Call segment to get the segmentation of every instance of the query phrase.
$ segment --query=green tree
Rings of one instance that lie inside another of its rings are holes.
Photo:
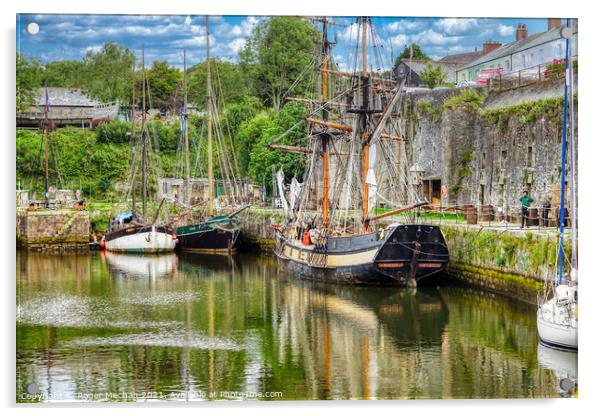
[[[231,62],[211,59],[212,88],[217,100],[218,105],[234,103],[239,101],[249,94],[249,90],[246,78],[239,65]],[[207,68],[206,61],[194,66],[188,70],[188,95],[189,101],[197,104],[200,108],[204,108],[206,104],[206,90]]]
[[[411,48],[413,49],[412,54],[412,59],[419,60],[432,60],[432,58],[422,51],[421,47],[417,43],[412,43]],[[410,59],[410,46],[406,45],[403,51],[395,60],[395,66],[399,65],[403,59]]]
[[[261,130],[261,137],[253,144],[248,165],[248,174],[258,183],[265,183],[269,190],[272,183],[271,171],[273,165],[278,169],[282,169],[287,177],[302,176],[304,169],[303,157],[298,154],[277,150],[271,150],[268,146],[280,135],[288,131],[288,133],[277,141],[278,144],[298,146],[307,146],[307,127],[305,122],[299,123],[307,114],[308,109],[304,104],[289,102],[279,111],[270,113],[267,120],[258,120],[254,126],[255,130]],[[251,133],[252,138],[257,133]],[[259,118],[265,117],[260,115]]]
[[[435,86],[441,85],[447,76],[447,72],[439,65],[434,66],[429,62],[423,70],[419,74],[422,81],[432,90]]]
[[[240,128],[243,123],[250,120],[263,110],[261,103],[257,97],[250,97],[248,96],[235,103],[228,104],[224,110],[222,117],[222,123],[225,127],[226,133],[234,137],[236,136]]]
[[[311,90],[311,79],[314,72],[310,66],[317,52],[318,32],[306,19],[288,16],[280,16],[267,19],[257,26],[252,36],[247,41],[240,55],[241,69],[250,76],[250,83],[253,93],[262,100],[264,104],[276,109],[280,108],[286,95],[306,95],[307,90]]]
[[[47,63],[44,67],[41,78],[41,86],[56,87],[79,88],[84,87],[87,78],[85,65],[83,61],[57,61]]]
[[[177,110],[179,106],[180,96],[177,91],[183,80],[183,75],[181,71],[174,67],[170,67],[167,61],[154,61],[151,68],[147,72],[147,76],[151,97],[151,103],[153,107],[158,109],[163,112],[170,110]]]
[[[131,95],[132,71],[135,60],[135,56],[133,52],[125,47],[112,42],[107,42],[100,51],[96,52],[89,51],[84,58],[84,63],[86,67],[86,74],[85,89],[91,97],[98,99],[105,102],[119,100],[123,103],[128,103],[131,99]]]
[[[41,68],[36,59],[28,60],[21,54],[17,52],[16,59],[16,105],[17,111],[23,111],[32,105],[34,105],[40,84],[41,74]]]

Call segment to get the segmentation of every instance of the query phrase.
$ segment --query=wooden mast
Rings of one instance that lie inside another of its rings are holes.
[[[188,119],[188,115],[187,110],[188,106],[187,97],[187,78],[186,55],[186,50],[184,50],[184,100],[183,119],[182,121],[184,125],[184,144],[185,166],[184,193],[183,198],[184,204],[189,205],[190,201],[190,169],[189,146]]]
[[[213,215],[214,209],[214,193],[212,149],[212,104],[210,64],[210,50],[209,27],[209,20],[207,15],[205,20],[206,36],[207,59],[206,63],[207,67],[207,114],[208,148],[208,175],[209,197],[209,216]]]
[[[146,221],[147,211],[147,194],[146,171],[146,148],[147,144],[146,129],[146,80],[145,73],[144,50],[144,44],[142,47],[142,133],[141,131],[142,142],[141,174],[142,188],[142,205],[143,203],[142,214],[143,220]]]
[[[367,45],[366,41],[367,23],[367,17],[362,17],[362,69],[361,73],[362,89],[362,109],[363,111],[361,115],[360,131],[365,133],[367,126],[367,113],[369,101],[369,86],[367,74]],[[362,208],[363,230],[364,234],[369,231],[368,213],[369,209],[369,199],[367,179],[369,159],[369,142],[363,138],[363,133],[362,135],[362,201]]]
[[[322,119],[327,122],[328,118],[328,110],[327,106],[328,98],[328,72],[327,74],[329,55],[329,46],[327,32],[328,23],[325,16],[322,21],[323,26],[322,35],[322,67],[321,71],[322,91]],[[323,205],[322,209],[323,223],[324,227],[327,227],[329,223],[329,161],[328,144],[329,134],[326,132],[322,132],[320,136],[322,141],[322,156],[323,178]]]
[[[134,213],[136,209],[136,203],[135,194],[136,190],[135,181],[136,174],[135,165],[136,161],[135,148],[135,102],[135,81],[136,59],[134,56],[134,61],[132,73],[132,97],[131,120],[131,131],[130,135],[131,155],[131,176],[130,181],[131,187],[130,191],[132,194],[132,212]]]
[[[45,89],[45,96],[44,119],[44,147],[45,157],[44,161],[45,171],[45,208],[49,208],[49,154],[48,131],[48,114],[49,106],[48,91],[46,86]]]

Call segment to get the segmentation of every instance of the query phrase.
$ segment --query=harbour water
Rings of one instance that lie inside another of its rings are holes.
[[[244,254],[228,257],[193,255],[133,256],[106,252],[65,256],[17,252],[16,398],[18,402],[59,401],[249,400],[367,399],[530,398],[569,396],[577,377],[577,355],[547,349],[538,344],[534,306],[442,280],[414,289],[337,286],[304,281],[279,273],[274,258]]]

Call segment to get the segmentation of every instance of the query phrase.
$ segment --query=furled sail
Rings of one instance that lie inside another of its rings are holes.
[[[277,181],[279,196],[286,216],[289,217],[291,213],[289,209],[288,204],[284,190],[284,184],[285,178],[284,173],[281,168],[277,173]]]

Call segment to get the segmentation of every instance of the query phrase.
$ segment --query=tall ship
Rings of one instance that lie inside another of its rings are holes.
[[[176,244],[176,239],[173,228],[169,225],[158,225],[159,214],[164,202],[162,200],[152,220],[148,222],[148,206],[147,202],[148,196],[148,160],[149,151],[148,130],[146,120],[146,99],[147,83],[144,62],[144,49],[142,55],[142,105],[140,170],[142,201],[142,212],[138,214],[136,202],[137,155],[136,148],[135,121],[135,89],[133,83],[132,92],[132,115],[131,146],[132,150],[131,167],[128,190],[131,195],[131,210],[119,214],[111,218],[105,235],[101,245],[110,251],[140,253],[156,253],[173,251]]]
[[[564,117],[561,150],[560,206],[559,217],[558,253],[554,278],[551,282],[547,281],[537,310],[537,327],[541,343],[549,347],[568,350],[578,350],[578,279],[577,248],[577,219],[576,146],[574,132],[573,86],[573,68],[570,56],[572,31],[569,18],[567,24],[560,34],[566,39],[565,56]],[[567,150],[569,151],[570,185],[571,254],[568,273],[565,273],[564,262],[565,257],[564,246],[565,222],[565,185],[567,165]],[[567,140],[568,128],[567,123],[570,127],[570,148]]]
[[[184,102],[181,120],[183,136],[184,162],[184,185],[183,189],[184,221],[176,226],[175,231],[178,241],[177,248],[181,250],[221,254],[230,254],[236,251],[240,245],[242,238],[240,222],[237,215],[248,206],[235,208],[233,213],[225,215],[216,213],[216,204],[215,185],[213,165],[213,120],[217,113],[212,86],[210,51],[210,43],[208,15],[205,19],[207,56],[206,63],[207,67],[206,92],[207,101],[206,106],[207,148],[207,168],[208,198],[205,209],[206,217],[196,218],[191,221],[187,220],[186,212],[191,210],[191,187],[188,127],[186,69],[184,71]],[[231,194],[236,194],[235,187],[236,179],[233,166],[222,166],[221,173],[223,182],[231,181]],[[235,201],[236,195],[231,195]]]
[[[370,68],[383,67],[377,43],[378,39],[369,17],[359,17],[356,22],[357,32],[356,63],[351,73],[339,71],[331,56],[328,29],[331,24],[326,18],[315,19],[322,27],[320,61],[317,70],[320,74],[319,100],[289,96],[288,100],[305,103],[309,106],[307,147],[284,146],[277,144],[279,137],[273,140],[272,149],[296,152],[305,155],[306,170],[301,184],[293,178],[288,191],[282,171],[278,172],[278,187],[286,219],[277,226],[278,241],[275,253],[282,268],[299,277],[327,282],[372,285],[415,285],[419,281],[444,269],[448,262],[449,254],[443,234],[437,226],[418,222],[417,209],[429,204],[410,185],[405,146],[398,117],[401,98],[404,90],[404,74],[395,79],[380,77],[369,68],[368,48],[378,55],[370,60]],[[374,44],[368,45],[368,36]]]

